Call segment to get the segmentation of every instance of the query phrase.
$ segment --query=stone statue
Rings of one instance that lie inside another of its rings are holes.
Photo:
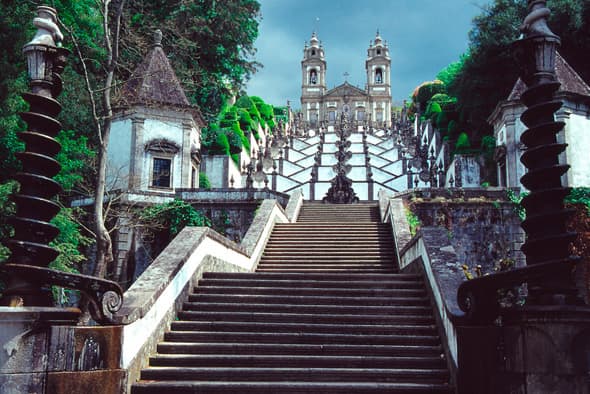
[[[31,45],[47,45],[60,47],[64,37],[57,24],[57,16],[56,12],[53,8],[45,6],[39,6],[37,9],[37,17],[34,18],[33,23],[38,30],[33,38],[26,46]]]
[[[556,36],[550,29],[547,24],[547,19],[550,14],[550,10],[546,6],[546,0],[533,0],[529,6],[530,12],[525,19],[519,29],[527,36],[543,35],[544,36]]]

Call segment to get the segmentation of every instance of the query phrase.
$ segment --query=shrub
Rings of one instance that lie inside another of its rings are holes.
[[[223,130],[227,138],[229,146],[229,154],[241,153],[243,147],[243,143],[240,135],[241,131],[238,125],[237,129],[240,130],[240,133],[236,132],[236,127],[232,125],[232,128]],[[236,122],[234,125],[238,123]]]
[[[192,205],[184,201],[176,199],[176,200],[163,204],[159,204],[148,207],[142,210],[140,216],[140,220],[148,227],[152,229],[162,228],[168,230],[169,240],[175,236],[186,226],[211,226],[211,220],[201,212],[197,211]]]
[[[210,153],[214,154],[225,155],[230,155],[230,147],[228,139],[226,133],[222,130],[218,130],[217,133],[215,142],[210,149]]]
[[[207,176],[205,172],[199,172],[199,188],[208,189],[206,190],[211,189],[211,183]]]
[[[458,136],[459,128],[457,121],[453,120],[452,120],[448,123],[447,132],[448,136],[452,139],[456,138]]]
[[[455,148],[455,152],[458,153],[462,153],[468,151],[471,147],[471,146],[468,135],[464,132],[462,132],[459,136],[456,143]]]

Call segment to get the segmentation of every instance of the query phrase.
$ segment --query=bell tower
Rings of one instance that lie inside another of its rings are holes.
[[[367,51],[366,69],[367,81],[367,89],[370,99],[370,109],[368,109],[372,120],[378,125],[382,125],[391,126],[391,94],[390,75],[391,59],[389,53],[389,49],[386,42],[384,43],[378,30],[373,44],[372,40]]]
[[[302,72],[302,88],[301,101],[303,116],[312,125],[316,124],[323,119],[321,104],[322,98],[326,92],[326,73],[327,65],[324,54],[324,50],[315,32],[313,31],[309,44],[305,44],[303,61],[301,62]]]

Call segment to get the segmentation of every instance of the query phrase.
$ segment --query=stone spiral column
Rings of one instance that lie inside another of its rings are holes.
[[[58,251],[47,245],[59,235],[59,230],[49,222],[54,218],[60,209],[59,205],[52,200],[61,190],[60,185],[52,178],[59,173],[61,168],[55,157],[62,148],[55,138],[62,125],[55,119],[61,110],[61,105],[54,99],[61,93],[62,85],[60,74],[63,70],[68,50],[56,46],[62,37],[56,24],[56,13],[51,7],[38,7],[34,23],[38,30],[32,41],[25,45],[23,51],[27,57],[31,92],[22,95],[30,107],[29,111],[19,114],[27,124],[27,130],[17,135],[25,144],[25,151],[17,154],[23,169],[14,176],[20,184],[20,191],[11,197],[16,205],[16,215],[9,219],[14,228],[14,236],[4,243],[11,251],[10,264],[46,267],[58,256]],[[15,272],[7,277],[4,295],[12,305],[21,303],[27,306],[49,306],[53,303],[49,290],[38,285],[35,281],[35,277],[19,275]]]
[[[556,121],[554,115],[562,106],[562,102],[553,98],[560,85],[555,74],[555,64],[556,50],[560,43],[559,37],[552,33],[547,24],[548,11],[543,0],[528,0],[529,13],[521,28],[525,37],[518,44],[523,79],[528,88],[521,96],[522,101],[527,108],[522,115],[521,119],[528,128],[521,136],[521,141],[527,148],[520,159],[527,169],[527,173],[521,178],[521,182],[531,192],[524,198],[522,203],[526,210],[527,217],[522,225],[528,237],[522,248],[527,260],[527,266],[563,261],[563,269],[540,281],[529,281],[529,303],[556,304],[577,302],[571,275],[572,263],[570,256],[569,245],[575,238],[575,234],[567,231],[566,224],[571,211],[564,208],[564,199],[569,193],[569,189],[562,186],[561,177],[569,170],[569,165],[559,163],[559,155],[566,150],[566,144],[557,142],[557,134],[564,128],[564,123]]]

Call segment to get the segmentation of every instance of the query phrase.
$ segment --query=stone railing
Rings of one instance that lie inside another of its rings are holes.
[[[230,272],[249,272],[255,269],[275,223],[292,222],[296,220],[303,201],[302,192],[294,191],[284,211],[275,200],[264,200],[261,204],[247,234],[239,245],[208,228],[198,227],[188,227],[183,230],[125,293],[123,306],[115,317],[122,326],[121,368],[127,370],[127,385],[136,380],[141,369],[169,326],[186,295],[205,271]]]
[[[429,293],[435,307],[437,321],[442,329],[441,335],[450,369],[453,373],[457,370],[458,360],[457,337],[456,325],[462,318],[464,314],[459,307],[456,296],[458,288],[464,280],[464,275],[457,267],[458,257],[449,239],[446,229],[439,227],[422,228],[415,236],[410,235],[410,230],[405,211],[403,200],[400,196],[392,198],[382,190],[379,194],[379,203],[382,221],[391,223],[394,236],[394,240],[401,272],[418,272],[424,275]]]

